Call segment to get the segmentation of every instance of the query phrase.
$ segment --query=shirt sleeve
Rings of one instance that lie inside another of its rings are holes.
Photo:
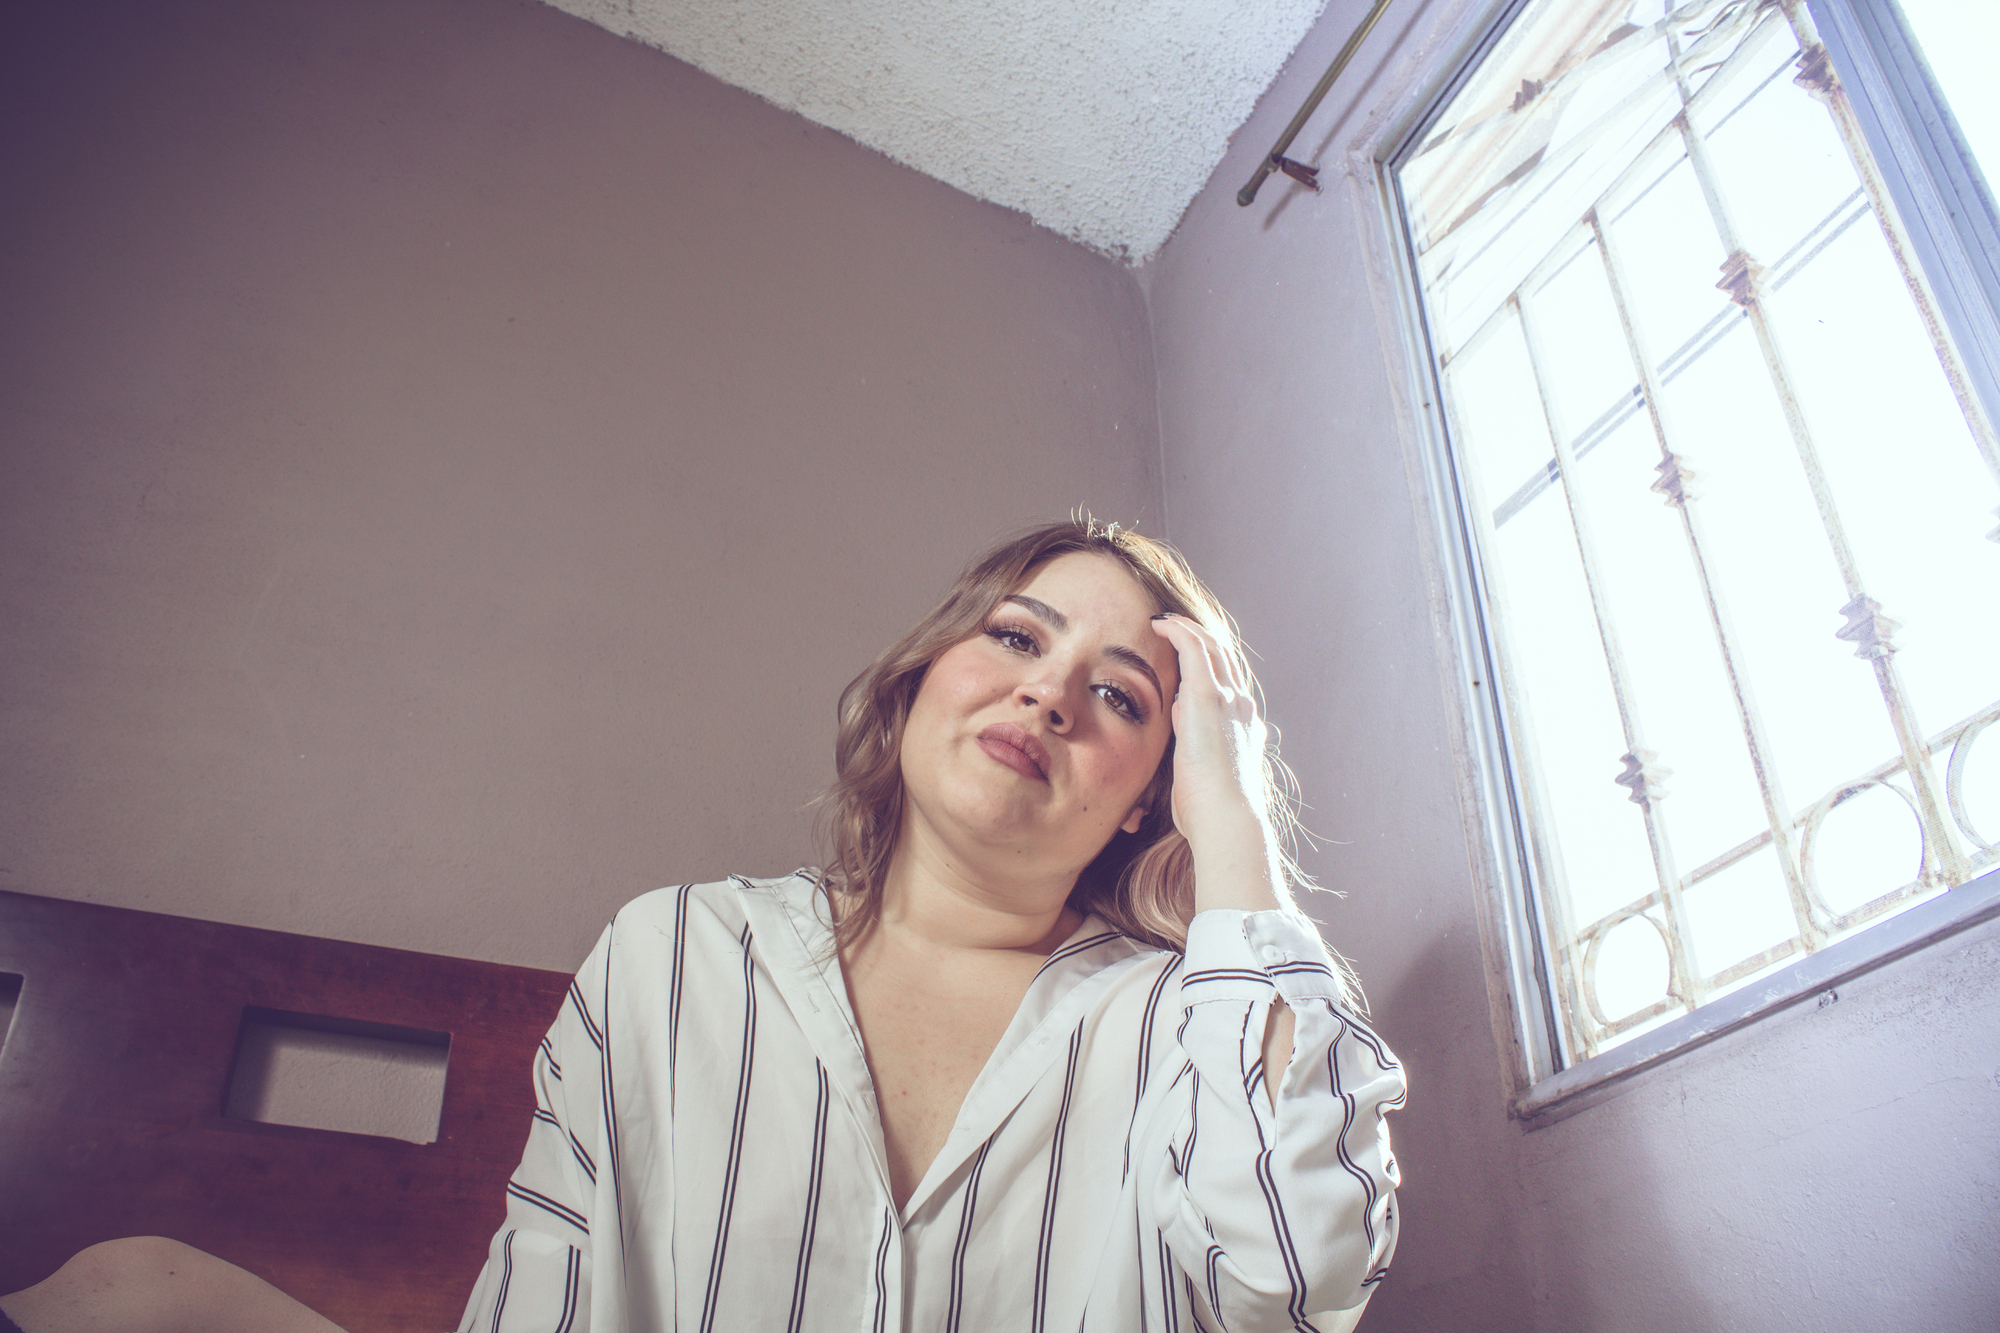
[[[459,1333],[580,1333],[590,1327],[591,1215],[599,1163],[607,1159],[601,1143],[604,1046],[602,1003],[610,937],[608,929],[575,979],[532,1064],[536,1103],[522,1160],[506,1186],[506,1220],[491,1241],[487,1260],[459,1325]]]
[[[1393,1193],[1398,1177],[1384,1114],[1404,1101],[1404,1072],[1384,1042],[1352,1012],[1322,940],[1305,920],[1288,912],[1210,910],[1193,919],[1183,962],[1179,1043],[1187,1061],[1158,1125],[1169,1132],[1154,1146],[1150,1214],[1185,1276],[1188,1294],[1203,1305],[1214,1324],[1233,1333],[1348,1329],[1386,1270],[1397,1238]],[[1281,998],[1294,1014],[1293,1052],[1285,1069],[1264,1069],[1264,1029],[1272,1004]],[[1275,1110],[1265,1084],[1275,1087]]]

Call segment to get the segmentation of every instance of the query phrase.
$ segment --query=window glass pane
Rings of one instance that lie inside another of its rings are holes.
[[[1955,779],[1951,785],[1955,816],[1968,838],[1984,848],[2000,842],[2000,727],[1990,727],[1983,731],[1970,733],[1953,746],[1948,762],[1955,766]]]
[[[1829,907],[1837,913],[1850,912],[1881,892],[1884,885],[1914,882],[1921,873],[1922,831],[1915,811],[1900,787],[1884,783],[1866,786],[1829,807],[1813,828],[1802,853],[1809,859],[1814,885]]]
[[[1692,119],[1705,138],[1705,148],[1740,246],[1766,266],[1793,256],[1795,247],[1810,240],[1817,225],[1858,192],[1855,172],[1827,111],[1793,82],[1799,50],[1790,30],[1782,21],[1760,25],[1738,54],[1716,78],[1716,99],[1704,102]]]
[[[1665,933],[1656,914],[1639,913],[1606,928],[1590,963],[1596,984],[1593,989],[1599,1021],[1616,1024],[1643,1015],[1666,999],[1670,981],[1669,958]]]
[[[1784,880],[1773,849],[1768,845],[1688,888],[1685,899],[1696,958],[1707,972],[1768,951],[1782,951],[1774,962],[1791,956],[1797,926],[1787,901]]]
[[[1853,657],[1853,646],[1835,638],[1846,590],[1781,408],[1747,322],[1738,320],[1727,337],[1661,392],[1670,427],[1689,442],[1684,455],[1693,469],[1708,570],[1728,614],[1730,635],[1769,739],[1768,762],[1788,804],[1796,807],[1846,777],[1866,770],[1896,747],[1896,739],[1868,662]]]
[[[1591,1055],[1994,864],[2000,825],[2000,742],[1978,743],[2000,707],[2000,545],[1991,540],[2000,464],[1976,434],[1944,368],[1956,354],[1896,259],[1877,209],[1889,206],[1848,155],[1863,139],[1782,6],[1696,0],[1669,11],[1657,0],[1542,0],[1527,7],[1398,171],[1486,602],[1505,718],[1569,1047]]]
[[[1542,418],[1525,354],[1516,331],[1510,326],[1472,347],[1449,365],[1446,376],[1448,403],[1455,408],[1457,429],[1469,438],[1477,437],[1478,445],[1461,453],[1471,470],[1468,481],[1488,506],[1514,507],[1524,503],[1547,486],[1554,451]]]
[[[1501,610],[1510,626],[1506,664],[1524,738],[1533,745],[1531,772],[1540,780],[1559,861],[1552,868],[1567,882],[1569,910],[1580,927],[1648,893],[1656,882],[1645,829],[1638,807],[1621,800],[1626,792],[1613,784],[1625,747],[1568,510],[1553,491],[1551,501],[1532,504],[1496,533],[1494,547],[1508,592]],[[1516,583],[1515,572],[1533,574],[1532,582]]]
[[[1645,746],[1659,753],[1671,774],[1663,779],[1659,816],[1670,835],[1677,866],[1684,873],[1730,849],[1765,821],[1759,792],[1678,509],[1652,490],[1660,455],[1648,422],[1634,417],[1579,463],[1573,486],[1600,533],[1601,598],[1618,627],[1636,724]],[[1629,800],[1627,789],[1611,786],[1599,790],[1599,800]]]
[[[1643,262],[1625,266],[1627,296],[1638,312],[1643,346],[1660,362],[1662,378],[1669,383],[1704,350],[1705,344],[1742,320],[1743,313],[1716,284],[1727,255],[1713,227],[1695,176],[1677,143],[1667,139],[1642,162],[1626,184],[1611,191],[1600,211],[1600,221],[1622,253],[1645,257]]]
[[[1993,700],[2000,636],[2000,548],[1984,536],[1994,528],[1995,488],[1872,218],[1844,233],[1776,294],[1769,307],[1805,405],[1821,464],[1869,592],[1898,623],[1896,660],[1916,714],[1930,731],[1959,720]],[[1838,603],[1821,608],[1831,625]]]

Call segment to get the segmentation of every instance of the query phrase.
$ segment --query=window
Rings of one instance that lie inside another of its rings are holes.
[[[1994,49],[1964,28],[1999,21],[1966,0],[1526,0],[1515,6],[1386,166],[1408,245],[1443,423],[1442,467],[1461,553],[1474,679],[1519,899],[1520,988],[1538,1080],[1566,1070],[1569,1088],[1714,1032],[1717,1013],[1749,1014],[1772,987],[1812,987],[1828,967],[1904,945],[1915,928],[1875,929],[1916,908],[1924,931],[1963,917],[2000,881],[1973,883],[2000,860],[2000,738],[1979,744],[2000,717],[2000,387],[1994,206],[1977,161],[2000,162],[2000,119],[1983,71],[1959,56]]]

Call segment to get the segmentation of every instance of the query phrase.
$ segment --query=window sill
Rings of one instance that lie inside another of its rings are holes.
[[[1610,1051],[1581,1062],[1530,1087],[1515,1103],[1512,1113],[1529,1131],[1553,1124],[1605,1098],[1629,1078],[1771,1014],[1821,994],[1853,978],[2000,915],[2000,871],[1996,869],[1767,976],[1757,984],[1729,994]]]

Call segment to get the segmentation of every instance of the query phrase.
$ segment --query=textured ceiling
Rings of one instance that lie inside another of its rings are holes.
[[[1141,263],[1163,244],[1243,122],[1321,10],[1325,0],[1059,0],[1010,5],[984,0],[708,0],[548,0],[556,7],[661,50],[978,197],[1025,212],[1039,224],[1103,252]]]

